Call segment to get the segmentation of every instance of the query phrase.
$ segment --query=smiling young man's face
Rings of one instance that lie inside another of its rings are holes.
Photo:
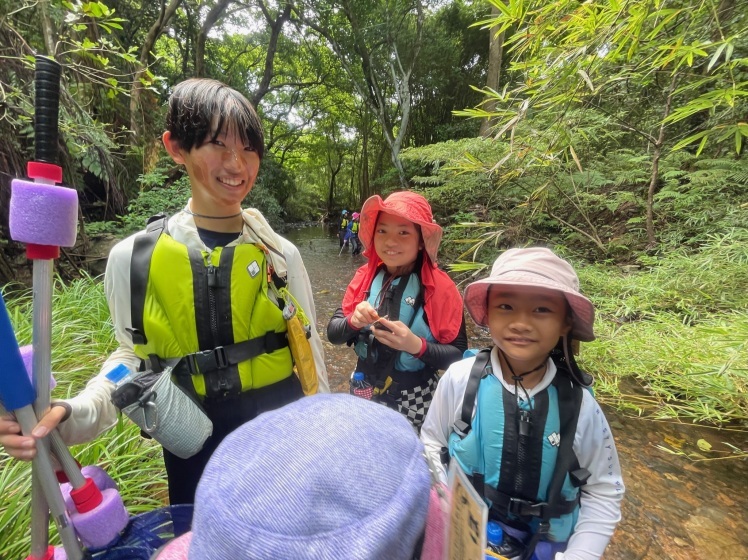
[[[496,285],[490,287],[487,304],[488,326],[494,343],[501,349],[512,368],[517,375],[533,370],[546,360],[560,338],[571,329],[567,316],[567,303],[565,298],[560,292],[543,288]]]
[[[164,143],[175,162],[185,165],[192,187],[192,209],[197,212],[219,214],[237,210],[253,186],[259,169],[260,159],[256,149],[243,143],[240,136],[232,130],[220,132],[214,141],[209,136],[205,141],[188,152],[181,148],[176,141],[170,138],[169,132],[164,133]]]

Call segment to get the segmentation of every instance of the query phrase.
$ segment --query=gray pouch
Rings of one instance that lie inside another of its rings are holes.
[[[135,403],[125,406],[122,411],[146,433],[175,455],[183,459],[189,458],[199,452],[207,439],[212,433],[213,425],[200,406],[171,379],[171,368],[166,368],[149,389],[145,390]]]

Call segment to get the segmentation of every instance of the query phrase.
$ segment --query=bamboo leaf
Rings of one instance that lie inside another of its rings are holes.
[[[727,45],[726,43],[722,43],[717,49],[713,55],[707,67],[707,69],[709,72],[712,68],[717,62],[720,56]]]
[[[575,162],[579,171],[583,173],[583,167],[582,169],[581,163],[572,145],[569,145],[569,149],[573,159]]]
[[[577,72],[583,79],[591,91],[594,92],[594,87],[592,82],[588,74],[583,69],[579,69]]]

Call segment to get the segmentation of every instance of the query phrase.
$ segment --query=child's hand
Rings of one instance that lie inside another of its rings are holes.
[[[372,331],[376,339],[381,343],[396,350],[416,354],[421,350],[422,343],[421,338],[414,334],[407,325],[400,321],[391,321],[386,318],[382,317],[376,323],[372,325]]]
[[[356,307],[349,321],[352,326],[357,329],[360,329],[375,322],[380,318],[375,308],[367,301],[361,301]]]
[[[42,418],[32,432],[32,436],[23,436],[21,433],[21,428],[12,415],[8,414],[0,416],[0,448],[4,448],[5,452],[9,455],[18,459],[28,461],[32,460],[36,455],[36,439],[43,437],[56,427],[64,417],[66,413],[65,409],[54,405]]]

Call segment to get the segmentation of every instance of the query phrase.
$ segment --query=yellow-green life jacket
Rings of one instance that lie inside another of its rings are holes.
[[[133,327],[132,331],[136,354],[151,364],[176,364],[173,371],[179,384],[193,390],[199,396],[220,397],[270,385],[293,375],[293,361],[286,337],[286,322],[278,305],[268,295],[268,279],[267,262],[263,251],[252,243],[228,247],[218,247],[209,252],[192,249],[176,241],[163,229],[167,220],[164,216],[161,231],[149,223],[149,231],[136,238],[131,264]],[[152,251],[149,259],[147,253],[151,246]],[[138,318],[138,308],[143,310]]]

